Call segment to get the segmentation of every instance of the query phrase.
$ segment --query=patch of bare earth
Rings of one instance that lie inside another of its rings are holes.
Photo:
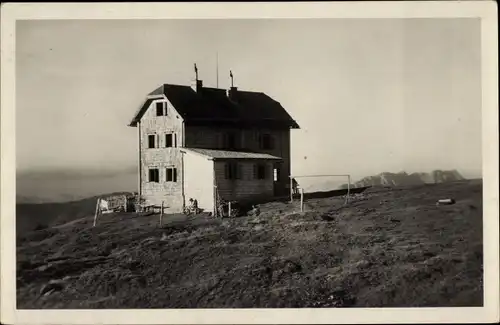
[[[324,307],[406,307],[429,306],[482,306],[482,207],[480,182],[460,182],[404,189],[371,190],[354,199],[349,206],[344,206],[341,198],[311,199],[306,202],[306,212],[298,213],[296,204],[274,202],[261,206],[262,215],[257,218],[245,217],[222,221],[203,216],[195,218],[172,216],[162,228],[158,227],[158,216],[138,217],[131,214],[104,215],[96,227],[92,227],[92,217],[81,219],[65,226],[32,232],[18,238],[17,287],[17,308],[173,308]],[[457,204],[446,206],[435,206],[436,199],[453,197]]]

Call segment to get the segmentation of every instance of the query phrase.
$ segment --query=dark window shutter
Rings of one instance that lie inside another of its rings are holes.
[[[175,168],[173,168],[173,181],[176,182],[177,182],[177,169]]]
[[[271,135],[269,135],[269,144],[270,148],[268,149],[274,149],[275,145],[274,137]]]
[[[235,171],[236,179],[241,179],[242,177],[242,172],[241,174],[242,167],[241,169],[241,164],[235,163],[234,168],[235,166]]]
[[[175,133],[173,134],[174,138],[174,147],[177,147],[177,133]]]
[[[217,133],[216,137],[217,145],[216,143],[217,148],[223,148],[224,144],[223,142],[224,138],[223,140],[223,135],[221,133]]]

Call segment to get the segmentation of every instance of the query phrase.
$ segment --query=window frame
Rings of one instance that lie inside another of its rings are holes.
[[[279,172],[279,168],[277,167],[273,167],[273,182],[278,182],[280,181]]]
[[[166,174],[165,178],[165,182],[173,183],[177,183],[178,177],[177,168],[174,166],[170,166],[165,168]],[[171,176],[171,180],[169,180],[170,177],[168,176]]]
[[[158,101],[155,103],[156,113],[156,117],[163,117],[168,115],[167,104],[166,102],[162,101]],[[161,114],[158,113],[161,112]]]
[[[236,132],[232,131],[228,131],[223,134],[223,148],[226,149],[230,150],[234,150],[238,149],[237,141],[238,143],[238,141]]]
[[[227,161],[224,165],[224,175],[226,180],[230,180],[232,181],[236,180],[241,179],[241,167],[239,163],[238,165],[238,162]]]
[[[154,149],[158,147],[157,135],[155,134],[148,134],[147,139],[147,148],[150,149]],[[151,139],[153,139],[153,146],[151,146]]]
[[[170,132],[165,134],[165,148],[173,148],[177,147],[176,138],[176,133],[172,132]],[[171,144],[172,145],[168,146],[168,141],[167,139],[170,135],[170,140]]]
[[[264,163],[255,163],[254,166],[254,179],[259,180],[266,180],[268,176],[267,168],[268,166]]]
[[[274,145],[274,138],[272,134],[268,133],[263,133],[259,134],[259,148],[263,150],[274,150],[275,146]],[[265,139],[268,139],[268,141],[265,141]],[[265,145],[268,144],[267,146]]]
[[[148,182],[151,183],[159,183],[160,181],[160,172],[158,167],[149,167],[148,170]],[[153,175],[152,173],[153,171]]]

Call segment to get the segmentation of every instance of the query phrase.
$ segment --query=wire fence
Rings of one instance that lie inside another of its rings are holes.
[[[351,185],[351,174],[324,174],[322,175],[290,175],[290,202],[294,202],[294,195],[300,195],[300,205],[301,211],[303,211],[304,199],[304,189],[299,183],[296,179],[315,178],[338,177],[345,177],[347,181],[347,192],[344,204],[349,204]]]

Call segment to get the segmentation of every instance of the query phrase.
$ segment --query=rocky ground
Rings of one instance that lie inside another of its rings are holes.
[[[307,200],[305,213],[297,212],[297,205],[285,202],[275,202],[262,205],[260,217],[241,217],[228,220],[218,220],[202,215],[187,218],[181,215],[169,216],[166,223],[160,228],[158,216],[139,216],[123,213],[102,216],[96,227],[92,227],[93,210],[89,210],[72,221],[43,229],[17,234],[17,308],[195,308],[296,307],[373,307],[482,306],[482,183],[478,181],[464,181],[409,188],[371,189],[358,196],[346,207],[341,197],[322,198]],[[437,199],[455,198],[455,204],[436,206]],[[35,208],[32,218],[37,218]]]

